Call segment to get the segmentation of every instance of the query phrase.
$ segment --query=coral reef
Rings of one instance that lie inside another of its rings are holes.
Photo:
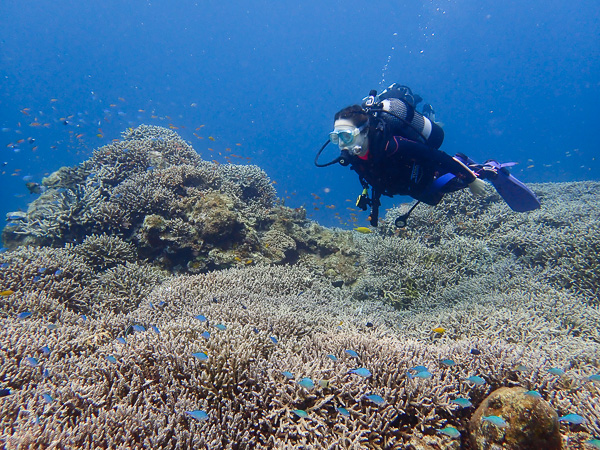
[[[268,177],[256,166],[223,166],[203,161],[173,131],[144,126],[125,132],[123,140],[97,150],[91,159],[74,168],[63,168],[44,181],[49,190],[3,231],[10,249],[0,254],[0,361],[0,444],[8,449],[60,447],[67,448],[476,448],[487,445],[477,437],[483,430],[507,448],[523,448],[546,421],[555,448],[582,448],[586,440],[600,437],[599,377],[600,373],[600,306],[598,302],[598,182],[533,185],[543,208],[527,214],[513,214],[494,193],[480,201],[457,192],[433,208],[416,208],[406,229],[396,230],[390,225],[404,207],[391,210],[379,231],[369,234],[327,229],[306,220],[305,211],[279,205]],[[511,426],[496,429],[489,416],[502,416]],[[555,419],[577,413],[575,424]],[[522,394],[535,389],[540,397]]]
[[[5,247],[13,249],[20,245],[61,247],[66,243],[81,242],[90,236],[106,234],[119,237],[135,246],[140,257],[170,271],[197,273],[245,264],[291,262],[306,254],[333,259],[344,250],[347,258],[353,251],[341,249],[330,231],[321,227],[320,234],[331,236],[320,243],[304,231],[310,225],[303,209],[294,210],[278,205],[275,190],[263,170],[253,165],[221,165],[201,160],[199,155],[173,131],[158,127],[143,125],[126,131],[120,140],[95,150],[90,159],[73,168],[62,168],[43,180],[46,191],[30,205],[26,215],[21,215],[2,230]],[[276,232],[294,250],[283,254],[277,246],[270,248]]]

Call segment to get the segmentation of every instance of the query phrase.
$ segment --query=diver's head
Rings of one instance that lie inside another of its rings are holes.
[[[331,143],[339,145],[340,150],[347,150],[350,154],[363,157],[368,153],[368,126],[369,122],[367,113],[358,105],[353,105],[342,110],[337,113],[334,118],[334,129],[329,135]]]

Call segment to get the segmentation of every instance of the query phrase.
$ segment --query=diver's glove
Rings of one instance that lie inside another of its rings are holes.
[[[486,186],[484,181],[478,178],[475,178],[472,182],[468,184],[468,187],[472,195],[476,197],[480,197],[485,195]]]

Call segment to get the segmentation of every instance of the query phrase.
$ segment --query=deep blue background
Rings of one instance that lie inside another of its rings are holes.
[[[233,152],[262,167],[277,184],[279,195],[291,206],[305,205],[312,217],[327,225],[336,225],[335,211],[346,219],[360,188],[355,175],[343,167],[314,168],[313,157],[332,127],[332,115],[343,107],[360,101],[372,88],[379,89],[395,81],[409,85],[435,107],[447,135],[442,149],[451,154],[461,151],[478,160],[493,158],[520,162],[513,173],[525,182],[599,179],[598,106],[600,102],[600,16],[596,1],[562,2],[524,2],[423,1],[383,1],[370,3],[355,0],[290,2],[104,0],[100,2],[3,0],[0,4],[0,144],[2,202],[0,213],[25,208],[32,198],[24,186],[24,175],[38,179],[64,165],[74,165],[89,157],[93,149],[117,137],[127,127],[145,123],[172,126],[206,158],[224,161],[223,156]],[[358,225],[366,225],[366,213],[360,213]],[[59,119],[71,116],[69,126]]]

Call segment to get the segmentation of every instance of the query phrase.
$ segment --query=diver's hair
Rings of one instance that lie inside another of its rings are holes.
[[[336,113],[334,117],[334,121],[341,119],[346,119],[351,121],[355,125],[353,126],[359,127],[368,121],[368,116],[361,106],[357,105],[353,105],[345,108]]]

